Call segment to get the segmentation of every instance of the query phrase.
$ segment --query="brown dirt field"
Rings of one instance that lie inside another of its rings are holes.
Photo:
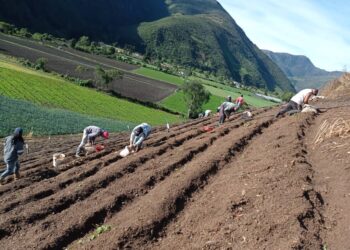
[[[121,95],[127,97],[143,101],[157,102],[172,94],[177,88],[177,86],[160,81],[148,78],[129,72],[129,71],[138,68],[135,66],[120,62],[100,56],[81,52],[66,48],[59,49],[42,45],[38,43],[23,39],[0,34],[0,51],[5,54],[16,57],[24,58],[34,63],[39,58],[46,58],[47,60],[45,67],[50,71],[56,72],[63,75],[67,75],[83,79],[94,79],[94,71],[97,65],[99,65],[106,69],[116,68],[124,71],[124,77],[120,80],[115,80],[110,83],[110,88]],[[87,70],[83,72],[77,72],[76,69],[78,65],[84,66]]]
[[[323,130],[326,120],[330,126],[336,121],[339,126],[345,126],[346,122],[341,123],[339,117],[350,122],[350,115],[346,107],[330,109],[318,115],[304,114],[275,119],[277,108],[256,110],[254,120],[244,122],[238,113],[222,126],[216,128],[211,132],[202,132],[203,125],[217,125],[218,116],[176,125],[169,133],[163,128],[157,128],[146,141],[145,148],[138,153],[122,159],[118,154],[128,141],[128,134],[114,134],[105,144],[108,150],[78,159],[73,158],[75,148],[79,142],[79,136],[33,139],[30,143],[31,153],[22,159],[22,179],[15,182],[10,179],[0,189],[0,243],[3,249],[233,249],[347,249],[350,244],[349,234],[350,176],[350,131],[333,128],[334,134]],[[70,162],[57,168],[52,167],[51,157],[54,152],[67,152]],[[101,225],[108,226],[108,231],[101,231]],[[327,107],[329,103],[319,103],[320,106]]]

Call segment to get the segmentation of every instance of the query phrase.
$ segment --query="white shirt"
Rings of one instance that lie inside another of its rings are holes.
[[[291,100],[292,101],[298,104],[299,105],[303,105],[304,103],[304,98],[310,93],[312,93],[312,89],[305,89],[303,90],[302,90],[292,97]]]

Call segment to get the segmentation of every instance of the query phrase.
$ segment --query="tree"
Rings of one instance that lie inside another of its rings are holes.
[[[90,41],[89,37],[85,36],[82,36],[82,38],[81,36],[75,46],[78,47],[89,47],[91,45],[91,41]]]
[[[123,77],[123,72],[118,70],[112,69],[108,70],[104,70],[102,67],[98,66],[97,66],[95,70],[95,75],[97,82],[98,83],[102,86],[104,85],[108,88],[109,83],[116,79],[122,79]]]
[[[188,110],[188,115],[187,113],[188,118],[193,118],[197,117],[198,113],[200,113],[202,108],[202,105],[208,102],[210,97],[210,93],[206,90],[205,89],[201,83],[197,81],[186,81],[182,88],[184,95],[184,100],[187,106]]]
[[[18,30],[17,33],[18,36],[27,38],[31,37],[31,35],[27,29],[26,28],[22,28]]]
[[[38,58],[35,63],[34,68],[37,70],[41,70],[46,71],[45,66],[46,62],[47,64],[47,59],[45,58]]]
[[[77,40],[73,38],[74,39],[70,39],[68,42],[68,46],[71,48],[75,48],[76,44],[77,44]]]
[[[43,35],[41,33],[37,33],[37,32],[33,34],[32,37],[34,40],[38,40],[39,41],[43,40]]]
[[[8,34],[12,34],[15,29],[15,26],[5,22],[1,22],[0,20],[0,32],[2,32]]]

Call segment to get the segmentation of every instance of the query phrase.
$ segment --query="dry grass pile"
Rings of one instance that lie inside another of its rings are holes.
[[[321,95],[331,99],[336,99],[340,97],[349,97],[350,95],[350,73],[346,73],[339,78],[328,83],[321,91]]]
[[[339,118],[335,119],[331,120],[333,121],[326,120],[323,122],[318,131],[315,137],[314,142],[314,147],[315,147],[328,139],[334,138],[338,137],[339,138],[345,139],[350,137],[350,119],[348,120],[343,119],[345,118]],[[331,142],[331,149],[334,149],[348,145],[348,143],[343,144],[339,144],[335,142]]]

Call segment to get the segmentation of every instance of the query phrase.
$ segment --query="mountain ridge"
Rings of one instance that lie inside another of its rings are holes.
[[[323,87],[329,81],[339,77],[343,74],[343,72],[337,71],[327,71],[316,67],[308,57],[303,55],[294,55],[289,53],[281,52],[275,52],[267,50],[261,50],[272,60],[278,65],[285,74],[293,83],[297,90],[310,87],[319,88]]]
[[[182,0],[161,0],[147,1],[131,0],[127,2],[119,0],[103,0],[98,2],[90,0],[64,0],[60,1],[46,0],[37,0],[34,5],[30,0],[18,0],[15,5],[12,1],[0,0],[0,4],[3,8],[0,12],[0,20],[14,24],[19,27],[26,27],[32,32],[48,33],[67,38],[71,38],[86,35],[97,41],[116,42],[121,45],[129,44],[134,45],[137,50],[145,54],[147,59],[179,65],[198,70],[204,74],[213,74],[217,77],[238,81],[248,86],[252,86],[273,91],[279,91],[283,90],[294,91],[294,87],[284,74],[257,46],[253,44],[233,19],[216,0],[194,0],[190,2]]]

